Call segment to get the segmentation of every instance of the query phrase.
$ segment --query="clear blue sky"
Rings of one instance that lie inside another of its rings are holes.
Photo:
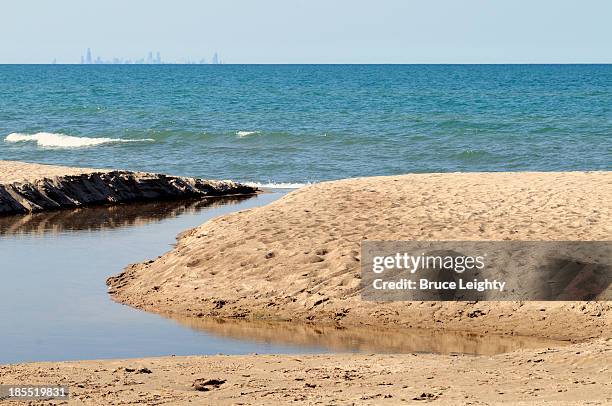
[[[209,58],[216,49],[227,63],[577,63],[612,63],[612,0],[368,0],[173,0],[155,1],[133,0],[19,0],[2,2],[0,33],[0,63],[48,63],[55,58],[61,63],[78,63],[87,46],[96,55],[134,59],[144,57],[149,50],[160,51],[164,60]]]

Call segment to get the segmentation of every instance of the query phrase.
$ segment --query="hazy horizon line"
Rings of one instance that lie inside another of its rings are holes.
[[[612,61],[607,62],[409,62],[405,63],[387,62],[325,62],[291,63],[269,63],[265,62],[257,63],[239,63],[225,62],[216,64],[206,63],[183,63],[179,62],[151,63],[100,63],[84,64],[76,62],[62,63],[12,63],[0,62],[0,66],[9,66],[32,65],[34,66],[55,65],[96,66],[157,66],[164,65],[168,66],[175,65],[219,66],[224,65],[247,65],[294,66],[327,65],[364,65],[396,65],[400,66],[417,65],[612,65]]]

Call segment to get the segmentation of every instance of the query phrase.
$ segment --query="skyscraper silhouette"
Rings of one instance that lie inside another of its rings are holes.
[[[161,55],[160,51],[147,51],[143,58],[133,60],[114,57],[108,59],[93,55],[91,48],[87,48],[85,54],[80,56],[80,63],[83,64],[153,64],[174,63],[172,62],[166,62],[162,61]],[[200,59],[185,59],[178,63],[193,64],[206,64],[208,61],[204,58]],[[219,53],[215,51],[210,61],[210,64],[222,64],[225,62],[219,57]]]

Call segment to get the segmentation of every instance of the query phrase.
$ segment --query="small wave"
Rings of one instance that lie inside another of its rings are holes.
[[[237,131],[236,134],[239,138],[246,137],[252,135],[258,134],[261,132],[257,131]]]
[[[544,126],[546,127],[540,127],[534,130],[533,133],[540,134],[552,133],[560,130],[556,127],[548,126]]]
[[[461,152],[455,155],[457,158],[464,159],[475,159],[486,156],[490,155],[490,153],[486,151],[482,150],[475,150],[469,149]]]
[[[280,189],[296,189],[313,184],[311,183],[282,183],[284,182],[277,183],[273,182],[269,183],[247,182],[242,182],[249,186],[261,188]]]
[[[117,143],[144,142],[154,142],[154,139],[126,139],[101,137],[97,138],[69,136],[64,134],[40,132],[35,134],[11,133],[5,137],[5,142],[9,142],[13,143],[20,142],[36,142],[38,146],[44,147],[67,148],[73,148],[97,146],[102,144]]]

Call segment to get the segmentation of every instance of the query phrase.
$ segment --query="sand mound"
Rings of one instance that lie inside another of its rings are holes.
[[[128,267],[124,273],[109,279],[109,290],[116,300],[147,310],[184,316],[280,319],[351,325],[384,325],[534,335],[564,339],[580,339],[612,335],[612,304],[608,302],[427,302],[373,303],[360,300],[360,242],[365,239],[376,240],[609,240],[612,233],[612,172],[502,173],[433,174],[364,178],[322,183],[302,188],[267,206],[216,218],[181,235],[174,250],[153,261]]]

